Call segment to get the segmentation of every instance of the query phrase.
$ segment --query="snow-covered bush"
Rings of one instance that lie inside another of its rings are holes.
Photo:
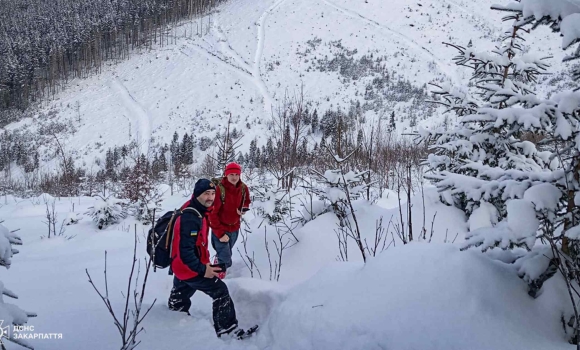
[[[71,225],[77,224],[82,218],[82,215],[79,213],[73,212],[69,212],[66,217],[64,221],[64,224],[68,226]]]
[[[149,225],[154,219],[153,217],[154,213],[158,214],[162,211],[161,202],[162,202],[161,195],[156,192],[155,196],[149,200],[141,199],[136,202],[129,205],[131,213],[136,219],[140,221],[145,225]]]
[[[309,197],[304,200],[301,200],[301,204],[302,208],[300,212],[302,224],[305,224],[313,220],[317,217],[327,212],[329,212],[330,208],[327,202],[313,197]]]
[[[277,186],[274,187],[261,192],[258,188],[255,192],[256,192],[254,205],[261,216],[268,220],[268,224],[273,225],[284,220],[285,216],[290,213],[290,209],[288,201],[289,192]]]
[[[0,318],[3,322],[1,326],[4,327],[12,327],[12,325],[23,325],[27,323],[29,317],[36,317],[35,313],[25,311],[15,305],[4,302],[4,296],[15,299],[19,298],[14,292],[4,286],[1,280],[0,282]],[[19,236],[9,230],[0,223],[0,265],[8,269],[11,265],[12,256],[19,251],[11,246],[13,245],[21,245],[22,241]],[[2,334],[6,339],[29,349],[33,349],[32,345],[24,339],[13,337],[17,333],[10,332]]]
[[[354,173],[356,172],[350,171],[345,173],[339,169],[334,169],[332,170],[327,170],[323,175],[324,184],[326,185],[325,192],[323,197],[333,204],[344,203],[349,199],[357,199],[362,196],[368,185],[364,181],[363,176],[367,172]]]
[[[97,197],[93,206],[89,208],[87,215],[91,216],[99,229],[102,229],[112,224],[113,224],[126,217],[127,214],[125,201],[113,197],[109,197],[105,199],[101,197]]]
[[[18,250],[12,247],[12,245],[22,245],[22,241],[20,237],[13,231],[8,230],[8,229],[0,223],[0,266],[4,266],[8,269],[11,265],[11,259],[13,255],[19,252]]]
[[[356,172],[351,171],[345,172],[340,169],[332,169],[324,172],[324,174],[318,174],[322,189],[315,190],[321,200],[328,202],[340,221],[340,225],[343,226],[347,223],[343,222],[350,211],[351,201],[362,197],[366,189],[369,185],[365,183],[363,176],[367,173],[365,172]]]
[[[252,206],[255,208],[258,214],[267,220],[268,224],[274,225],[283,221],[291,212],[291,201],[290,194],[288,191],[277,185],[272,184],[272,180],[261,177],[256,186],[249,186],[252,190],[253,200]]]

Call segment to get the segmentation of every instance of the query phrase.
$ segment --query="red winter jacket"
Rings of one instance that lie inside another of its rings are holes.
[[[181,209],[188,207],[192,207],[199,212],[202,218],[193,213],[187,212],[179,216],[174,225],[174,233],[172,249],[172,258],[171,269],[175,275],[180,280],[187,280],[195,277],[199,275],[204,277],[207,265],[210,259],[210,254],[208,248],[208,238],[209,226],[207,221],[206,208],[195,200],[195,202],[189,201],[184,204]]]
[[[242,199],[242,186],[243,182],[240,180],[235,186],[228,181],[226,177],[223,177],[221,183],[225,189],[225,205],[221,200],[221,191],[220,186],[216,186],[216,196],[213,206],[209,212],[209,218],[210,226],[214,235],[220,239],[227,232],[232,232],[240,230],[240,216],[237,212],[238,209],[244,208],[248,208],[251,203],[249,189],[246,185],[245,194],[245,198]]]

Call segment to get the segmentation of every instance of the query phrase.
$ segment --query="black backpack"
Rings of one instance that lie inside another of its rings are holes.
[[[147,252],[150,257],[156,272],[156,268],[164,269],[170,266],[172,259],[171,252],[173,240],[173,230],[174,224],[178,217],[187,212],[194,213],[199,217],[203,218],[195,208],[186,207],[185,209],[177,209],[173,211],[166,212],[163,216],[158,219],[154,227],[149,230],[147,240]]]

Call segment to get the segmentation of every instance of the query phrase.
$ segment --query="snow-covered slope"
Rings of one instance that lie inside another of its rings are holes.
[[[266,126],[273,110],[281,104],[286,96],[295,97],[304,86],[305,95],[320,112],[330,107],[347,109],[352,101],[364,102],[365,88],[375,76],[355,65],[359,70],[350,75],[328,66],[329,61],[340,56],[357,60],[366,54],[381,59],[391,79],[408,81],[418,88],[437,78],[457,82],[466,79],[465,72],[452,65],[454,51],[441,43],[450,42],[466,45],[471,39],[480,49],[493,47],[505,27],[498,12],[490,10],[491,0],[476,1],[460,0],[385,1],[321,0],[230,0],[221,5],[218,11],[209,18],[184,24],[174,30],[174,43],[153,51],[135,52],[129,60],[110,65],[102,74],[83,80],[73,80],[66,91],[59,94],[43,108],[44,115],[9,125],[8,129],[21,128],[34,131],[57,121],[66,126],[67,131],[60,134],[65,150],[72,153],[88,167],[110,147],[136,141],[142,152],[147,152],[151,138],[156,143],[167,143],[174,132],[193,134],[198,141],[203,136],[213,138],[224,126],[230,113],[236,128],[244,134],[241,151],[247,150],[250,140],[257,137],[260,144],[264,142]],[[380,108],[367,111],[368,121],[378,114],[396,110],[401,112],[397,117],[399,133],[409,126],[408,113],[411,100],[403,101],[386,101]],[[555,55],[553,62],[557,65],[562,55],[555,40],[547,41],[543,31],[536,31],[531,34],[534,39],[534,48]],[[434,115],[428,120],[419,120],[420,125],[440,124],[440,116]],[[49,147],[44,153],[44,161],[54,156],[54,148]],[[204,36],[195,36],[200,21],[204,24]],[[53,110],[54,115],[47,117],[45,112]]]
[[[516,268],[490,259],[479,252],[460,252],[457,245],[443,243],[446,227],[461,229],[463,220],[450,208],[428,202],[429,212],[438,211],[442,218],[431,243],[396,244],[363,265],[355,249],[348,263],[335,261],[338,247],[334,231],[335,223],[328,214],[315,219],[298,232],[300,243],[288,250],[283,265],[281,283],[269,282],[267,261],[257,260],[264,279],[251,278],[239,255],[234,255],[234,267],[225,280],[235,303],[239,321],[244,327],[259,323],[262,327],[257,336],[242,342],[216,338],[211,322],[211,299],[200,292],[193,297],[192,316],[170,311],[165,306],[173,280],[164,269],[150,275],[144,303],[145,308],[156,302],[145,321],[139,349],[147,350],[160,349],[395,349],[399,350],[526,349],[570,349],[559,321],[568,301],[564,282],[557,276],[547,282],[540,297],[534,300],[527,295],[527,284],[518,278]],[[3,273],[2,281],[20,296],[15,304],[39,315],[28,321],[36,333],[62,333],[62,339],[33,339],[29,342],[38,349],[78,349],[95,350],[119,348],[120,338],[107,310],[87,280],[86,268],[99,288],[104,289],[103,267],[106,249],[109,294],[114,310],[122,310],[133,250],[134,220],[128,219],[105,230],[100,230],[85,216],[78,224],[67,227],[63,237],[40,238],[47,231],[43,219],[45,209],[41,198],[22,200],[7,197],[0,209],[0,217],[9,229],[18,229],[24,243],[9,270]],[[56,199],[56,213],[62,219],[71,211],[82,213],[94,202],[91,198]],[[359,201],[359,216],[367,235],[379,215],[388,216],[391,211]],[[263,254],[263,233],[256,229],[249,237],[248,250]],[[139,240],[137,251],[141,258],[145,253],[144,226],[137,224]],[[180,195],[165,198],[164,209],[177,206],[185,199]]]
[[[268,323],[274,349],[444,349],[449,350],[472,349],[569,349],[568,344],[562,344],[558,322],[561,313],[550,302],[566,290],[556,290],[552,284],[539,300],[523,297],[526,293],[526,284],[515,278],[513,271],[475,252],[460,252],[453,245],[415,243],[384,253],[362,266],[354,264],[337,264],[330,266],[303,284],[291,290],[281,304],[273,310]]]

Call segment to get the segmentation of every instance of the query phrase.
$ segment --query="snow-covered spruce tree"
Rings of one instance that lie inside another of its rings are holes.
[[[555,95],[545,102],[545,114],[549,116],[555,127],[548,140],[552,146],[560,164],[557,172],[553,173],[552,188],[553,197],[558,200],[558,211],[551,210],[555,227],[559,233],[556,242],[550,242],[553,258],[545,271],[540,277],[540,282],[559,270],[567,283],[568,289],[574,308],[574,316],[569,319],[563,320],[563,324],[574,328],[570,340],[580,348],[580,319],[577,301],[580,297],[577,286],[580,279],[580,229],[578,224],[580,220],[580,133],[579,129],[580,95],[577,88],[572,91],[565,91]],[[580,42],[580,3],[575,0],[521,0],[516,2],[512,1],[502,5],[494,5],[493,9],[511,12],[522,18],[522,22],[533,23],[533,29],[542,24],[548,25],[556,32],[560,32],[562,36],[562,48],[565,50]],[[564,58],[564,62],[580,59],[580,45],[576,49],[569,55]],[[580,79],[580,66],[570,67],[574,81]]]
[[[459,125],[447,131],[443,128],[419,131],[420,139],[428,144],[433,152],[428,156],[427,163],[436,174],[431,176],[441,190],[451,190],[445,192],[447,201],[463,210],[469,215],[480,206],[481,201],[493,202],[501,216],[505,216],[505,198],[500,188],[492,194],[484,197],[465,191],[458,187],[474,185],[473,178],[489,179],[488,169],[506,170],[511,169],[526,172],[536,172],[548,169],[553,165],[550,152],[542,152],[531,142],[523,141],[522,137],[528,133],[546,134],[545,128],[551,126],[549,118],[538,118],[536,111],[540,102],[530,86],[547,67],[543,60],[530,55],[517,55],[522,46],[522,33],[526,29],[520,24],[518,15],[504,18],[513,22],[511,28],[504,38],[504,45],[492,53],[475,51],[472,46],[464,47],[452,44],[446,44],[457,49],[458,55],[454,58],[455,64],[471,69],[478,92],[477,96],[471,96],[467,87],[454,87],[447,85],[435,85],[434,94],[441,98],[434,102],[444,105],[448,112],[455,112],[461,119]]]
[[[37,317],[35,313],[24,311],[15,305],[4,302],[4,296],[11,298],[17,299],[18,297],[15,293],[5,287],[1,280],[0,283],[0,320],[2,320],[1,328],[23,325],[27,323],[29,317]],[[18,235],[1,224],[0,225],[0,265],[8,269],[11,267],[11,259],[13,255],[18,253],[18,250],[12,247],[12,245],[22,245],[22,241]],[[15,338],[13,332],[3,333],[3,336],[0,340],[0,349],[5,349],[2,339],[6,339],[29,349],[33,349],[32,345],[23,339]]]
[[[93,221],[96,223],[98,228],[102,229],[117,222],[126,217],[127,214],[126,209],[126,205],[124,201],[113,197],[104,198],[99,196],[95,198],[95,202],[93,206],[89,208],[88,212],[86,214],[92,217]]]
[[[159,212],[161,209],[160,205],[162,200],[161,195],[154,183],[150,170],[149,163],[143,154],[138,160],[126,180],[123,190],[123,198],[130,200],[130,206],[135,217],[146,225],[150,224],[153,219],[153,211]]]
[[[464,211],[470,218],[470,234],[467,241],[469,245],[481,246],[485,249],[496,246],[504,248],[523,247],[532,250],[536,237],[536,229],[528,232],[518,231],[512,235],[500,235],[492,239],[490,234],[475,230],[481,226],[489,226],[508,217],[509,201],[515,199],[523,199],[526,191],[535,185],[553,181],[554,173],[561,165],[552,147],[544,146],[539,150],[533,142],[522,140],[528,133],[546,137],[558,130],[557,122],[549,112],[550,105],[538,98],[530,85],[536,82],[538,76],[548,67],[544,60],[528,54],[521,55],[523,38],[528,22],[523,22],[518,14],[503,18],[511,23],[511,27],[503,39],[503,45],[492,53],[474,51],[474,47],[449,44],[460,52],[454,59],[457,64],[473,70],[473,79],[479,94],[472,97],[466,87],[436,86],[435,94],[441,97],[437,103],[443,104],[448,110],[456,113],[461,119],[458,126],[448,131],[441,129],[430,131],[420,130],[421,139],[429,144],[433,152],[426,161],[435,173],[430,176],[444,196],[446,201]],[[487,217],[487,223],[475,219]],[[510,207],[515,211],[517,204]],[[538,206],[538,216],[541,210]]]
[[[455,58],[457,64],[473,68],[476,85],[481,92],[478,98],[470,97],[467,90],[441,86],[437,92],[443,98],[439,102],[462,117],[459,126],[447,132],[441,130],[421,132],[421,138],[429,143],[434,151],[427,161],[436,172],[431,177],[448,202],[464,210],[469,217],[470,230],[463,248],[478,247],[484,251],[492,248],[517,249],[513,262],[518,267],[520,276],[529,283],[529,295],[536,297],[543,283],[559,270],[566,281],[574,307],[574,331],[570,341],[578,343],[578,311],[575,305],[580,296],[572,286],[580,280],[579,245],[580,232],[579,221],[580,188],[579,184],[580,164],[580,93],[572,91],[559,93],[548,99],[542,99],[535,95],[529,86],[546,67],[543,60],[520,54],[522,35],[534,20],[524,11],[516,12],[504,19],[512,21],[511,34],[506,36],[507,45],[493,55],[477,53],[471,49],[453,45],[461,54]],[[530,135],[543,140],[535,144],[523,139]]]
[[[226,165],[229,163],[236,161],[236,156],[238,153],[237,149],[242,145],[240,145],[241,137],[238,135],[234,135],[231,129],[232,117],[230,113],[226,129],[224,133],[218,133],[218,134],[215,140],[217,148],[217,152],[213,158],[216,164],[215,172],[213,175],[220,177],[222,176]]]

